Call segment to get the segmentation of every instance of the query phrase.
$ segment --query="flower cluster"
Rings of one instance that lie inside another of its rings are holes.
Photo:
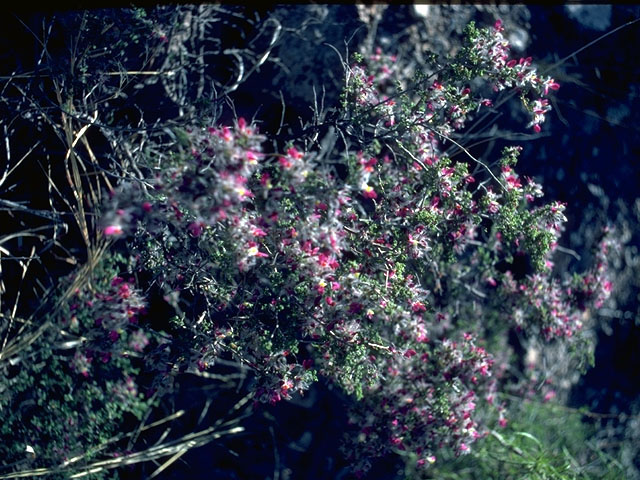
[[[611,295],[613,287],[613,283],[611,277],[611,268],[610,261],[613,254],[619,255],[621,247],[620,239],[616,237],[616,232],[613,228],[607,227],[602,231],[602,237],[597,247],[594,257],[594,265],[586,274],[573,277],[567,292],[582,311],[592,308],[599,309],[607,300]]]
[[[115,357],[125,355],[129,351],[142,352],[149,343],[149,337],[138,324],[138,317],[145,312],[145,302],[139,291],[133,284],[133,278],[127,281],[120,277],[114,277],[111,282],[108,289],[94,293],[82,290],[77,291],[69,307],[69,318],[63,320],[63,327],[68,328],[70,332],[83,335],[83,348],[76,351],[71,363],[73,370],[86,378],[91,377],[92,363],[107,364]]]
[[[387,77],[382,75],[370,75],[364,67],[356,64],[348,71],[347,82],[350,87],[350,96],[349,101],[354,101],[357,109],[364,115],[375,116],[378,120],[378,128],[384,128],[394,127],[395,123],[395,113],[394,113],[396,102],[380,91],[379,86],[386,83]],[[384,68],[388,68],[385,63]]]
[[[532,66],[532,57],[511,59],[509,55],[509,43],[504,37],[502,33],[504,29],[501,21],[497,20],[492,29],[478,29],[472,24],[467,28],[469,46],[464,50],[464,54],[472,64],[474,68],[480,68],[493,83],[495,91],[516,87],[521,91],[521,98],[525,107],[533,117],[527,127],[532,127],[535,132],[540,132],[546,114],[551,108],[546,98],[551,90],[558,90],[559,84],[552,78],[548,76],[540,76]],[[530,98],[535,94],[538,98]]]
[[[446,445],[461,455],[469,451],[469,445],[482,436],[474,416],[477,399],[477,389],[481,390],[488,382],[493,361],[484,349],[476,345],[472,335],[464,333],[459,342],[446,339],[437,342],[421,341],[417,350],[409,347],[399,355],[386,357],[383,362],[387,379],[384,383],[367,391],[366,408],[353,411],[350,421],[361,430],[354,440],[367,451],[366,459],[391,449],[412,451],[418,455],[418,465],[427,465],[435,460],[434,451]],[[353,454],[361,449],[347,448]]]

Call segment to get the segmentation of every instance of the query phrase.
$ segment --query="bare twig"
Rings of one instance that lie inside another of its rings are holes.
[[[507,190],[506,189],[505,185],[497,178],[489,167],[485,163],[480,160],[476,158],[463,146],[451,138],[438,131],[434,129],[429,129],[443,138],[449,141],[455,145],[459,148],[470,158],[475,162],[485,168],[485,169],[490,175],[498,184],[503,190]]]

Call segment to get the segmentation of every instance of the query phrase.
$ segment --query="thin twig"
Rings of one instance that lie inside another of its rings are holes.
[[[507,190],[504,184],[497,178],[489,167],[485,163],[480,160],[476,158],[463,146],[454,140],[440,132],[434,129],[428,128],[433,132],[451,142],[457,146],[475,162],[479,164],[484,167],[494,180],[499,184],[502,189]]]

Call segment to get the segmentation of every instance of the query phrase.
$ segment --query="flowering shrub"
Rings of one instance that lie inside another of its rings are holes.
[[[435,463],[438,448],[449,447],[457,454],[468,453],[473,442],[486,434],[488,412],[495,408],[502,427],[508,422],[505,405],[497,403],[495,394],[508,387],[507,369],[512,360],[509,333],[548,342],[577,342],[585,325],[583,311],[604,301],[610,288],[603,257],[594,271],[567,281],[554,275],[552,260],[565,220],[561,203],[543,204],[541,185],[516,173],[519,147],[507,147],[498,161],[489,165],[473,157],[451,137],[481,110],[492,108],[493,100],[472,90],[470,85],[487,84],[497,91],[515,88],[531,118],[530,126],[538,133],[550,107],[545,97],[559,86],[550,78],[538,77],[529,59],[510,59],[499,21],[491,30],[469,26],[467,46],[450,64],[411,79],[396,57],[363,51],[347,69],[342,111],[331,128],[340,133],[345,149],[326,151],[305,136],[272,152],[266,146],[270,137],[240,117],[232,126],[193,127],[188,133],[191,151],[176,150],[160,167],[152,157],[147,164],[149,189],[127,182],[114,191],[103,218],[103,234],[126,241],[137,270],[148,273],[176,313],[174,333],[186,342],[182,368],[205,370],[220,357],[230,357],[252,368],[256,374],[255,399],[271,404],[305,391],[320,374],[359,399],[351,416],[355,436],[346,442],[356,472],[364,473],[373,458],[391,451],[411,451],[420,467]],[[144,353],[148,335],[131,323],[141,307],[130,283],[118,278],[98,300],[100,312],[117,300],[119,307],[101,321],[96,347],[73,358],[72,367],[80,376],[89,377],[98,351],[108,354],[115,345]],[[467,157],[448,155],[449,146],[457,146]]]

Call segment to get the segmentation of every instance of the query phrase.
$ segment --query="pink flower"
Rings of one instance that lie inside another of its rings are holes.
[[[118,290],[118,294],[122,299],[126,299],[130,297],[131,295],[131,291],[129,286],[127,283],[123,283]]]
[[[108,236],[117,236],[123,234],[123,230],[121,226],[119,225],[110,225],[104,228],[104,234]]]
[[[292,158],[295,159],[301,159],[303,156],[303,154],[293,147],[292,147],[287,150],[287,155]]]
[[[281,157],[280,156],[279,161],[280,164],[283,168],[288,169],[292,167],[292,163],[288,157]]]
[[[256,153],[250,150],[246,152],[246,158],[247,160],[250,165],[254,165],[256,164],[259,157],[258,156]]]
[[[225,126],[225,127],[222,128],[222,130],[217,131],[217,135],[226,142],[230,142],[233,140],[233,136],[229,128]],[[216,131],[215,129],[212,131]]]
[[[425,306],[422,302],[418,301],[417,301],[413,303],[412,303],[411,307],[413,312],[417,313],[421,312],[426,311],[426,307]]]
[[[362,194],[365,198],[370,199],[375,199],[377,198],[377,194],[373,188],[374,187],[368,186],[370,185],[365,185],[362,190]]]
[[[270,175],[266,172],[262,172],[260,179],[260,184],[264,187],[268,189],[272,187],[271,179]]]
[[[548,78],[544,83],[544,94],[548,96],[548,93],[549,89],[554,90],[558,90],[560,86],[560,85],[551,78]]]
[[[401,444],[402,442],[402,438],[398,437],[391,437],[390,441],[392,445],[396,446]]]
[[[328,267],[332,269],[333,270],[335,270],[339,265],[335,258],[326,254],[327,253],[320,253],[318,256],[318,262],[319,266],[324,267]]]
[[[263,252],[259,251],[257,242],[249,241],[247,244],[248,249],[247,251],[247,255],[251,257],[251,256],[258,257],[268,257],[268,254]]]
[[[374,167],[377,163],[377,159],[372,157],[368,160],[361,159],[360,162],[363,166],[363,169],[367,172],[372,172],[374,171]]]
[[[254,236],[262,236],[262,237],[267,235],[267,232],[261,228],[259,227],[254,227],[252,234]]]
[[[196,238],[200,236],[202,234],[205,224],[202,222],[193,222],[189,224],[188,228],[192,236],[196,237]]]

